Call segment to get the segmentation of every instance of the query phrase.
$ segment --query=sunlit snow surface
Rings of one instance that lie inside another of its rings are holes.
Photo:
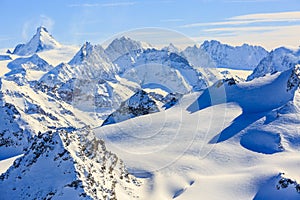
[[[244,84],[221,87],[232,100],[228,103],[216,101],[214,105],[196,108],[192,106],[205,92],[193,93],[184,97],[179,104],[168,110],[132,119],[116,124],[95,129],[97,136],[104,139],[109,149],[122,158],[131,172],[146,179],[148,183],[144,190],[144,199],[194,199],[198,197],[206,199],[260,199],[271,198],[280,199],[284,198],[293,199],[299,198],[299,194],[293,186],[286,189],[277,190],[276,185],[282,176],[278,173],[285,173],[287,177],[292,177],[298,181],[300,177],[298,171],[300,164],[299,148],[300,144],[299,92],[297,92],[293,105],[287,102],[293,98],[293,94],[281,88],[288,75],[283,72]],[[250,113],[242,110],[252,103],[256,106],[258,112]],[[270,105],[264,110],[260,109],[266,105]],[[267,88],[272,84],[274,88]],[[239,92],[241,87],[244,93]],[[205,97],[200,104],[205,102]],[[261,91],[265,96],[260,95]],[[262,92],[265,88],[267,92]]]
[[[300,158],[299,152],[300,144],[300,120],[299,67],[296,76],[293,70],[294,65],[299,62],[299,54],[284,48],[280,48],[268,54],[262,47],[245,45],[238,47],[231,47],[215,41],[206,42],[200,47],[190,47],[181,52],[173,45],[157,50],[125,37],[115,40],[107,49],[87,42],[80,47],[61,45],[41,26],[34,38],[24,45],[18,45],[15,54],[2,53],[0,64],[1,87],[0,128],[1,137],[0,160],[0,192],[0,197],[18,199],[26,194],[27,200],[31,197],[61,199],[90,198],[81,196],[84,191],[96,199],[109,195],[123,199],[300,199],[300,174],[299,176]],[[147,98],[135,98],[134,94],[142,90],[152,97],[167,96],[171,91],[180,100],[174,106],[164,107],[163,102],[155,101],[156,105]],[[143,104],[152,112],[145,113],[143,109],[134,116],[122,111],[127,111]],[[101,127],[104,119],[113,113],[121,120]],[[76,183],[73,189],[68,188],[74,180],[81,180],[85,188],[83,189]],[[91,127],[94,131],[97,137],[105,140],[96,140],[90,131]],[[256,65],[255,73],[239,69],[253,69]],[[122,159],[130,174],[136,177],[129,176],[124,168]],[[122,102],[131,106],[120,109]],[[255,78],[245,83],[247,77]],[[46,144],[46,151],[39,150]],[[214,66],[231,68],[209,68]]]

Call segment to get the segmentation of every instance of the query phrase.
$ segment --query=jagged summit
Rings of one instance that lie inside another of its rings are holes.
[[[115,73],[117,70],[115,66],[110,60],[105,53],[104,50],[101,45],[93,45],[89,42],[87,42],[83,44],[83,45],[73,58],[70,60],[68,64],[76,66],[77,70],[74,70],[78,73],[83,75],[87,75],[87,77],[91,78],[96,77],[106,79],[114,79]]]
[[[137,41],[125,36],[120,37],[122,38],[117,38],[112,41],[105,50],[106,53],[111,60],[112,61],[114,61],[121,56],[127,53],[134,51],[146,49],[150,46],[148,45],[146,45],[141,42]]]
[[[114,63],[119,67],[121,72],[123,72],[122,77],[123,77],[129,80],[140,84],[144,87],[149,87],[149,83],[152,87],[159,88],[170,93],[170,92],[185,93],[191,90],[198,90],[206,86],[206,84],[201,73],[194,69],[185,58],[175,53],[170,52],[162,50],[148,49],[138,54],[134,57],[129,54],[124,55],[118,59]]]
[[[169,51],[170,52],[179,54],[180,50],[172,43],[170,43],[170,44],[162,49],[162,50]]]
[[[214,40],[210,40],[212,41],[206,41],[199,47],[206,52],[215,63],[217,68],[218,67],[223,67],[235,69],[254,69],[261,60],[262,59],[267,56],[268,52],[263,48],[259,46],[255,46],[244,44],[241,46],[231,46],[226,44],[222,44],[221,42]]]
[[[200,48],[199,48],[195,45],[191,47],[188,47],[180,53],[189,61],[189,63],[195,67],[212,68],[216,67],[216,63],[211,57],[204,49]]]
[[[45,27],[41,26],[39,28],[38,26],[36,33],[28,43],[24,44],[20,44],[16,46],[13,52],[13,54],[21,55],[22,56],[29,55],[46,50],[48,50],[56,48],[61,46],[61,44],[55,40]]]
[[[109,58],[105,55],[104,50],[101,45],[93,45],[89,42],[85,42],[80,49],[76,54],[69,62],[70,65],[81,64],[85,62],[87,63],[90,62],[101,59],[103,59],[107,62],[109,62]]]
[[[259,77],[265,76],[267,74],[271,74],[277,72],[281,72],[289,69],[294,67],[294,66],[300,62],[300,55],[292,50],[284,47],[280,47],[270,52],[266,57],[262,59],[254,70],[252,74],[248,76],[247,80],[249,81]]]

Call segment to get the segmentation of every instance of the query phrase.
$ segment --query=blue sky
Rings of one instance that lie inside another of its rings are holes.
[[[232,45],[239,45],[243,43],[248,43],[256,45],[261,45],[269,49],[280,46],[297,47],[300,45],[300,0],[219,0],[177,1],[169,0],[139,1],[129,0],[105,1],[87,0],[83,1],[75,0],[53,0],[49,1],[33,0],[0,0],[0,7],[1,22],[0,43],[0,48],[13,47],[17,44],[26,42],[36,32],[36,27],[41,25],[46,26],[55,38],[60,42],[64,44],[81,44],[85,41],[90,41],[94,43],[101,43],[116,34],[134,29],[140,29],[146,27],[155,27],[163,29],[174,30],[187,36],[197,43],[201,43],[205,40],[216,39]],[[160,42],[169,43],[168,38],[163,38]]]

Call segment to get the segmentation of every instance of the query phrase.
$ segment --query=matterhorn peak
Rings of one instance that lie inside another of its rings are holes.
[[[48,34],[48,29],[47,31],[46,27],[42,26],[39,26],[37,29],[37,33],[43,32],[47,32]]]
[[[21,56],[34,54],[35,53],[56,48],[61,46],[61,44],[55,40],[45,27],[41,26],[39,28],[38,26],[36,33],[29,42],[25,44],[21,44],[17,45],[13,52],[13,54],[21,55]]]

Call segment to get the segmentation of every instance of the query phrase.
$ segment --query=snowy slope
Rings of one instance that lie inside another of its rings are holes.
[[[36,84],[36,88],[52,96],[69,103],[82,110],[91,112],[99,110],[104,116],[109,114],[120,105],[120,103],[134,93],[134,89],[140,87],[136,84],[128,81],[117,76],[117,68],[110,60],[105,53],[103,48],[99,45],[93,45],[87,42],[86,42],[71,60],[67,63],[62,63],[57,66],[44,75]]]
[[[0,125],[1,123],[0,130],[0,160],[8,158],[21,154],[23,151],[23,149],[27,147],[31,134],[30,130],[23,126],[27,123],[21,118],[21,115],[14,105],[5,101],[3,91],[3,84],[0,78],[0,85],[1,89],[0,94]]]
[[[267,74],[272,74],[272,73],[284,71],[293,67],[298,63],[300,63],[300,54],[295,51],[282,47],[280,47],[270,52],[268,56],[261,60],[261,61],[254,70],[252,74],[248,76],[247,80],[253,80],[254,78],[261,77]]]
[[[21,157],[16,160],[11,168],[5,173],[0,176],[0,188],[1,198],[8,199],[46,199],[48,198],[55,199],[113,199],[117,197],[138,198],[138,194],[134,193],[133,189],[137,189],[142,183],[127,173],[121,160],[114,154],[106,150],[103,141],[95,138],[88,129],[82,129],[77,131],[63,130],[54,133],[50,132],[37,135],[32,141],[28,151]]]
[[[198,90],[206,87],[206,84],[202,74],[191,66],[186,59],[177,54],[162,50],[148,49],[142,52],[137,52],[133,58],[129,53],[121,57],[114,62],[119,67],[124,71],[121,76],[129,80],[140,84],[142,88],[159,88],[169,93],[174,92],[181,93],[185,93],[192,90]]]
[[[237,70],[225,68],[217,68],[218,71],[222,74],[223,78],[233,78],[242,80],[246,80],[247,78],[253,71],[249,70]]]
[[[9,91],[8,95],[6,100],[13,103],[15,105],[17,105],[20,111],[23,115],[22,116],[32,128],[35,132],[40,131],[44,131],[49,128],[74,126],[75,127],[82,127],[88,125],[97,125],[99,119],[95,117],[93,112],[89,113],[89,112],[84,113],[77,109],[73,107],[73,106],[48,95],[38,90],[32,88],[28,85],[20,86],[6,82],[6,90]]]
[[[28,84],[20,85],[13,81],[8,81],[4,79],[1,79],[1,88],[0,92],[1,96],[1,128],[0,132],[1,136],[1,157],[9,157],[23,153],[23,149],[28,147],[28,141],[40,131],[43,132],[50,129],[54,129],[58,127],[67,127],[72,126],[78,128],[88,125],[95,126],[99,125],[103,122],[97,118],[94,114],[95,113],[83,112],[64,102],[58,100],[40,91],[33,89]]]
[[[46,28],[41,26],[37,28],[37,32],[36,33],[28,43],[24,44],[20,44],[16,46],[13,52],[13,54],[22,55],[20,56],[30,55],[39,52],[51,49],[57,48],[61,46],[61,44],[57,42],[47,30]]]
[[[50,64],[54,66],[56,66],[60,64],[61,63],[66,63],[70,61],[79,50],[80,48],[80,46],[68,45],[61,45],[60,47],[53,49],[45,51],[39,52],[36,54],[40,57],[45,60]]]
[[[53,68],[53,66],[48,64],[46,61],[41,58],[36,54],[33,55],[29,57],[25,57],[17,58],[7,64],[7,68],[11,70],[11,71],[5,74],[6,79],[11,79],[9,80],[15,79],[22,78],[26,81],[30,81],[37,80],[47,72]]]
[[[253,46],[245,44],[241,46],[237,46],[235,47],[218,42],[218,41],[213,40],[211,41],[205,41],[200,47],[203,51],[207,53],[211,59],[215,62],[216,67],[224,67],[234,69],[254,69],[257,65],[264,57],[268,55],[268,52],[263,48],[259,46]],[[199,51],[196,47],[194,50]]]
[[[298,173],[299,159],[298,149],[300,144],[299,131],[299,92],[293,101],[296,85],[287,91],[289,83],[294,79],[293,70],[288,71],[246,83],[229,84],[229,80],[212,86],[216,89],[222,87],[229,98],[229,102],[218,98],[219,92],[215,94],[213,106],[210,99],[205,99],[205,91],[184,96],[180,103],[165,111],[135,118],[113,125],[100,127],[95,130],[97,136],[105,139],[108,148],[115,152],[124,159],[131,173],[144,177],[149,187],[145,192],[146,199],[193,199],[200,197],[204,199],[263,199],[267,197],[275,199],[298,199],[300,194],[297,189],[300,178]],[[249,112],[251,105],[247,106],[243,101],[254,101],[257,105],[255,112]],[[295,181],[285,187],[284,182],[280,180],[285,177]],[[246,91],[242,99],[239,91],[242,87]],[[270,90],[279,92],[270,92],[265,95],[266,90]],[[296,81],[299,85],[299,76]],[[261,109],[267,105],[266,109]]]
[[[300,77],[299,65],[295,67],[281,73],[277,73],[273,75],[260,78],[252,82],[244,82],[237,84],[234,79],[228,79],[224,81],[219,81],[213,86],[205,90],[203,95],[188,109],[193,112],[198,108],[202,109],[211,105],[226,102],[234,102],[240,105],[244,113],[253,113],[262,112],[274,109],[279,107],[284,104],[293,99],[295,91],[298,89],[300,81],[299,79]],[[264,100],[262,100],[258,94],[264,94]],[[275,90],[277,94],[276,98],[272,97]]]

